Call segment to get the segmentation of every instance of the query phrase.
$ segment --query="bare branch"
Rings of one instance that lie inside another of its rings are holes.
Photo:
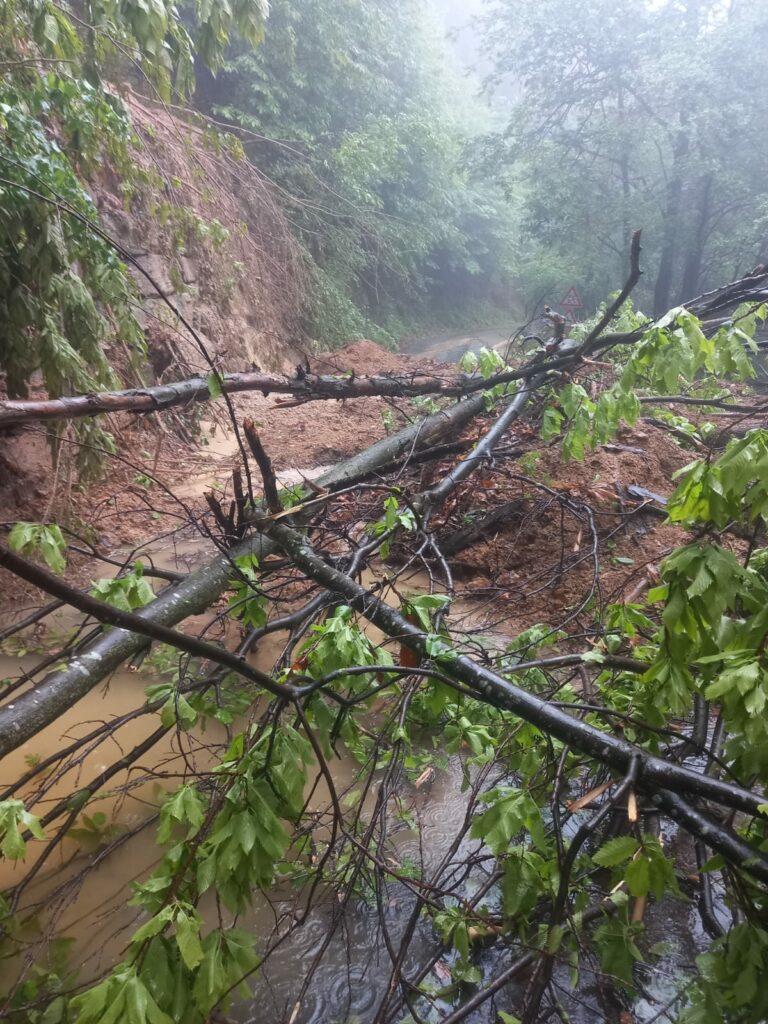
[[[440,661],[442,671],[468,686],[480,701],[511,711],[561,741],[626,774],[634,757],[639,757],[639,782],[644,787],[661,788],[716,800],[727,806],[756,815],[763,801],[760,796],[740,786],[732,785],[645,753],[626,741],[596,729],[566,714],[552,704],[511,683],[491,670],[462,655],[453,652]],[[304,534],[280,523],[264,521],[263,527],[293,561],[311,578],[333,592],[341,594],[348,603],[389,636],[396,637],[423,659],[428,658],[429,636],[410,623],[396,610],[378,599],[348,576],[329,565],[315,552]],[[768,857],[754,850],[755,861],[747,869],[763,880],[768,880]],[[715,838],[708,836],[707,843],[716,849]],[[514,665],[508,673],[518,674]]]
[[[293,689],[290,685],[281,686],[275,683],[271,677],[261,672],[224,648],[198,638],[184,634],[144,617],[142,613],[127,612],[99,600],[73,587],[54,574],[12,551],[0,542],[0,565],[53,597],[62,601],[102,623],[130,631],[144,637],[170,645],[194,657],[203,658],[236,672],[277,696],[293,697]]]
[[[623,288],[617,297],[590,332],[582,346],[584,351],[588,353],[593,343],[602,333],[620,309],[635,287],[639,280],[642,272],[640,266],[641,242],[641,230],[635,230],[632,236],[630,250],[630,274]]]
[[[246,418],[243,423],[244,432],[250,449],[258,465],[262,477],[264,492],[264,497],[267,508],[273,513],[278,513],[282,511],[282,505],[279,497],[276,479],[270,458],[263,445],[252,419]]]

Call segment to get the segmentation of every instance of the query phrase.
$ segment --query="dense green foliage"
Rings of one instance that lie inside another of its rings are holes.
[[[197,96],[219,114],[257,134],[246,142],[249,156],[280,185],[292,221],[310,259],[313,283],[309,331],[323,342],[341,341],[367,333],[386,339],[423,319],[477,318],[483,305],[507,303],[515,248],[511,212],[496,187],[473,178],[466,167],[466,150],[472,143],[467,106],[459,99],[461,86],[450,55],[419,0],[393,0],[385,5],[367,0],[308,0],[299,4],[278,0],[272,4],[264,45],[256,50],[241,48],[215,80],[204,75]]]
[[[492,84],[505,90],[497,110],[506,127],[488,141],[486,165],[508,175],[508,186],[523,200],[527,261],[525,276],[535,291],[578,282],[590,304],[598,303],[623,264],[630,230],[642,226],[649,274],[640,305],[660,316],[671,306],[750,269],[768,255],[768,195],[763,171],[768,155],[762,123],[768,103],[768,86],[764,73],[768,50],[768,13],[764,4],[699,0],[648,4],[627,0],[494,0],[484,26]]]
[[[98,232],[98,214],[88,192],[87,179],[103,161],[127,181],[141,178],[132,161],[132,135],[127,112],[103,77],[121,61],[131,62],[161,95],[184,94],[190,89],[195,52],[214,66],[220,63],[230,30],[236,29],[254,44],[260,37],[264,9],[261,1],[200,5],[195,36],[189,34],[172,4],[161,0],[138,4],[87,3],[78,17],[48,0],[8,0],[0,5],[0,365],[10,397],[25,395],[30,376],[40,369],[48,394],[55,396],[116,386],[115,355],[128,371],[143,353],[143,337],[133,312],[134,287],[117,252]],[[109,448],[109,439],[99,428],[83,425],[79,461],[82,469],[95,469],[93,446]]]
[[[587,837],[575,797],[589,791],[588,805],[606,786],[604,769],[527,721],[426,677],[413,689],[386,649],[371,642],[362,616],[339,603],[294,646],[296,661],[274,677],[285,684],[300,679],[316,688],[299,702],[276,698],[262,704],[257,718],[234,736],[204,785],[188,780],[161,799],[156,837],[163,859],[133,890],[132,903],[145,913],[120,963],[106,978],[71,999],[59,993],[69,975],[50,968],[15,992],[18,1021],[77,1024],[203,1024],[214,1006],[225,1008],[259,965],[257,933],[234,925],[258,893],[275,885],[352,887],[359,897],[371,897],[382,846],[367,865],[373,817],[359,803],[375,771],[438,769],[459,752],[471,803],[464,829],[493,862],[496,887],[478,907],[470,905],[461,886],[446,898],[435,889],[422,911],[443,943],[452,984],[439,997],[447,1001],[483,979],[476,959],[477,941],[495,937],[568,963],[574,987],[595,953],[610,983],[630,1001],[637,991],[636,965],[651,965],[665,952],[645,940],[643,919],[646,900],[683,899],[689,880],[663,841],[618,807],[622,835]],[[678,487],[669,502],[669,519],[695,530],[691,541],[664,560],[660,585],[642,602],[608,606],[594,647],[582,654],[582,667],[594,675],[590,697],[531,663],[553,636],[548,626],[534,626],[491,657],[496,671],[533,693],[578,709],[582,722],[610,734],[612,720],[624,721],[623,736],[643,752],[656,753],[697,702],[716,708],[725,730],[728,773],[768,786],[767,722],[768,549],[750,546],[746,558],[737,558],[720,535],[728,524],[752,530],[768,525],[768,433],[753,429],[715,456],[701,457],[680,471]],[[615,385],[595,401],[573,381],[550,393],[542,429],[549,440],[560,436],[566,457],[578,458],[638,415],[637,395],[694,387],[699,395],[720,393],[723,380],[750,378],[749,330],[766,315],[762,308],[709,339],[686,309],[677,309],[647,331],[622,359]],[[740,866],[716,856],[702,870],[719,877],[739,915],[726,937],[715,940],[676,994],[671,1018],[690,1024],[760,1024],[766,1012],[758,981],[768,968],[765,890]],[[229,674],[212,698],[209,681],[188,689],[174,659],[157,654],[155,664],[168,681],[147,688],[147,697],[164,728],[184,733],[213,721],[231,726],[250,704],[248,692]],[[403,612],[427,634],[425,668],[449,674],[457,653],[473,647],[433,618],[449,610],[449,597],[435,593],[403,600]],[[312,772],[328,772],[342,745],[360,766],[343,804],[334,803],[334,826],[321,829],[305,798]],[[255,558],[239,558],[231,585],[230,616],[257,629],[271,614],[264,594],[268,580]],[[48,838],[20,799],[0,802],[0,851],[7,860],[21,861],[31,842]],[[395,487],[380,497],[381,518],[367,532],[384,546],[418,528],[413,512],[401,506],[402,490]],[[100,581],[92,591],[123,607],[137,608],[152,598],[139,564],[119,581]],[[736,830],[763,851],[768,844],[765,818],[744,816]],[[73,835],[109,839],[107,818],[85,813]],[[611,655],[627,651],[647,669],[642,674],[604,665]],[[6,953],[23,943],[22,922],[6,913]],[[15,544],[20,550],[43,542],[30,524],[21,524]],[[551,808],[564,803],[574,829],[565,840]],[[419,869],[387,859],[395,878],[419,877]],[[385,688],[397,712],[378,718],[374,708]],[[207,893],[215,893],[218,910],[213,928],[202,910]],[[414,1005],[427,1021],[433,991],[426,986]],[[488,377],[501,367],[488,352],[478,360]],[[482,786],[492,764],[503,782]],[[79,812],[89,797],[85,790],[68,804]],[[587,911],[598,921],[589,928],[580,916]],[[25,1006],[48,1006],[44,1017]],[[503,384],[489,404],[510,390]]]

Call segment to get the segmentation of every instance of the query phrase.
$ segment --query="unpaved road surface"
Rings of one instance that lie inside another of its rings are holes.
[[[412,356],[423,357],[445,362],[456,362],[468,350],[476,351],[482,347],[495,348],[502,351],[518,328],[510,323],[509,327],[487,328],[458,332],[447,332],[428,335],[413,339],[405,339],[401,344],[401,351]]]

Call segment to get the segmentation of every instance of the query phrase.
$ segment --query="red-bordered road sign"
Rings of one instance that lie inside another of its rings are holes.
[[[584,308],[584,304],[579,295],[575,287],[571,287],[566,295],[559,304],[561,308],[569,310],[575,310]]]
[[[564,311],[566,318],[574,324],[577,320],[579,310],[584,309],[584,304],[575,287],[573,285],[559,304],[560,308]]]

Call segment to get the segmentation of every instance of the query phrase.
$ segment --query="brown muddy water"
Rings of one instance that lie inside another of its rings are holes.
[[[215,722],[204,730],[166,734],[139,762],[110,779],[107,789],[90,802],[85,813],[105,815],[105,832],[90,837],[82,817],[75,821],[73,831],[51,851],[43,842],[30,842],[25,863],[0,862],[0,890],[7,892],[32,873],[16,908],[27,922],[28,957],[0,964],[0,992],[7,989],[15,977],[27,977],[50,935],[73,940],[68,963],[79,968],[79,984],[99,976],[123,959],[128,939],[143,918],[129,903],[132,883],[145,879],[160,859],[154,840],[155,816],[165,792],[176,787],[184,776],[205,772],[218,763],[230,734]],[[230,1012],[233,1019],[245,1022],[308,1024],[365,1019],[388,985],[390,963],[378,931],[376,910],[360,899],[340,913],[337,893],[323,891],[306,919],[253,981],[253,1001],[243,1001]],[[161,679],[144,665],[119,670],[48,728],[0,762],[0,791],[11,785],[29,769],[78,738],[128,716],[116,733],[89,742],[55,779],[38,776],[15,793],[40,818],[146,738],[158,727],[157,713],[130,717],[145,701],[145,688]],[[455,759],[422,790],[411,788],[409,809],[414,818],[414,828],[397,827],[391,845],[398,863],[431,866],[447,849],[466,807],[460,761]],[[129,555],[159,568],[188,572],[208,560],[215,551],[208,540],[186,535],[142,545]],[[236,923],[266,938],[303,908],[301,895],[276,889],[270,894],[256,894],[252,911]],[[222,477],[223,461],[233,455],[234,439],[217,431],[209,435],[211,466],[178,488],[179,497],[194,498]],[[412,896],[396,887],[388,894],[385,914],[394,940],[408,919]],[[273,634],[263,639],[249,659],[254,666],[269,672],[282,653],[288,635]],[[308,959],[317,954],[332,920],[339,925],[305,998],[297,1006],[297,995]],[[332,808],[323,777],[311,778],[309,812],[317,816],[319,839]],[[81,622],[75,612],[62,610],[46,619],[45,642],[63,641]],[[33,670],[43,650],[18,657],[0,656],[0,679],[16,679]],[[341,798],[353,786],[360,766],[349,756],[340,756],[332,764],[334,785]],[[277,474],[285,486],[322,474],[323,467]],[[423,953],[434,946],[435,936],[425,924],[412,946]],[[410,592],[423,592],[430,586],[427,577],[412,573],[403,583]],[[379,781],[370,788],[364,810],[373,810]],[[215,906],[201,907],[214,921]],[[233,724],[232,733],[246,727],[246,721]],[[196,631],[207,624],[202,617],[195,621]],[[107,840],[118,840],[106,855]],[[372,630],[375,643],[383,638]]]
[[[154,840],[154,819],[164,792],[177,786],[183,777],[215,766],[229,737],[225,728],[216,725],[186,733],[168,734],[136,764],[110,781],[109,788],[87,807],[88,815],[101,810],[118,845],[105,857],[102,846],[80,831],[47,855],[45,843],[30,843],[26,864],[15,867],[0,860],[0,890],[12,887],[37,864],[37,872],[21,896],[20,909],[28,913],[29,958],[0,965],[0,992],[6,989],[12,977],[30,972],[42,929],[73,940],[69,963],[79,966],[81,983],[100,975],[123,958],[128,938],[142,918],[128,903],[131,884],[146,877],[160,859]],[[414,897],[403,884],[389,883],[381,899],[383,910],[360,897],[341,908],[337,893],[326,887],[303,920],[252,980],[252,999],[241,1000],[228,1014],[242,1024],[369,1024],[390,982],[391,963],[382,928],[396,948],[410,918]],[[422,788],[403,780],[401,791],[411,817],[410,823],[391,822],[390,850],[399,865],[411,865],[432,877],[450,848],[468,809],[461,758],[453,755]],[[54,724],[0,763],[0,788],[12,784],[27,768],[74,740],[141,707],[146,686],[158,680],[144,665],[136,671],[120,670]],[[647,920],[650,942],[668,941],[671,953],[644,976],[647,996],[632,1007],[636,1022],[658,1020],[659,1007],[672,998],[696,955],[707,944],[693,905],[668,901],[653,908]],[[16,795],[26,799],[30,810],[40,816],[144,739],[158,726],[156,714],[135,717],[108,740],[90,743],[61,779],[41,785],[39,779]],[[253,909],[236,923],[262,937],[283,933],[302,907],[302,895],[276,887],[271,893],[255,895]],[[207,560],[213,552],[209,541],[187,535],[146,545],[133,555],[157,566],[186,572]],[[565,967],[555,973],[574,1024],[590,1024],[607,1019],[588,966],[574,994]],[[210,434],[211,469],[189,480],[179,491],[180,497],[195,498],[223,474],[223,462],[235,450],[232,437]],[[419,922],[404,967],[409,975],[437,951],[437,938],[427,920]],[[471,1024],[494,1024],[499,1008],[512,1013],[525,984],[519,990],[509,987],[466,1020]],[[478,953],[477,964],[489,979],[519,954],[500,942]],[[264,638],[252,656],[252,664],[268,672],[282,652],[286,637],[278,634]],[[340,756],[330,766],[340,796],[354,787],[359,765],[350,757]],[[313,790],[309,807],[322,830],[332,811],[325,782],[310,778]],[[0,657],[0,679],[14,678],[35,666],[35,655]],[[468,629],[478,622],[478,608],[456,605],[450,618],[455,629]],[[69,632],[78,619],[62,612],[47,621],[53,636]],[[285,485],[322,474],[323,467],[279,474]],[[307,966],[317,957],[320,962],[308,992],[296,1003]],[[437,1000],[427,1020],[432,1024],[446,1016],[451,1004]],[[428,589],[428,578],[414,574],[406,583],[412,593]],[[464,887],[467,897],[483,881],[482,875],[472,874]],[[374,807],[379,779],[368,793],[365,811]],[[453,860],[480,846],[465,840]],[[484,902],[493,911],[501,896],[492,890]],[[213,923],[216,909],[209,902],[200,909]],[[432,880],[448,882],[450,866]],[[334,927],[333,939],[326,946],[326,935]],[[682,841],[672,832],[667,842]]]
[[[154,816],[165,792],[179,784],[180,776],[203,772],[215,765],[228,738],[224,728],[217,725],[202,732],[167,734],[139,763],[111,779],[108,790],[88,805],[87,814],[104,813],[114,836],[122,832],[127,838],[107,855],[81,831],[61,842],[46,861],[46,844],[30,842],[26,863],[15,865],[0,860],[0,889],[9,889],[39,863],[39,869],[22,896],[19,909],[29,917],[29,961],[0,967],[0,991],[20,972],[26,974],[39,951],[34,940],[39,929],[54,925],[56,935],[74,940],[69,962],[80,967],[79,981],[95,978],[122,960],[129,936],[142,919],[130,905],[131,883],[144,879],[160,859],[154,840]],[[380,937],[376,909],[361,899],[350,904],[340,919],[336,892],[324,892],[306,919],[254,981],[254,1000],[242,1002],[230,1013],[236,1021],[305,1024],[367,1019],[389,982],[390,961]],[[158,680],[150,672],[121,670],[48,728],[0,763],[0,784],[4,789],[34,764],[79,737],[142,706],[145,687]],[[409,786],[409,809],[416,827],[395,826],[391,847],[398,863],[431,869],[447,849],[464,814],[467,798],[461,791],[461,763],[456,757],[422,790]],[[53,784],[29,786],[17,793],[39,817],[148,736],[157,725],[157,714],[137,717],[104,742],[90,744],[74,766]],[[267,895],[257,894],[252,911],[237,925],[267,937],[281,918],[288,921],[301,906],[301,897],[278,889]],[[413,897],[401,886],[392,886],[386,901],[387,926],[396,941],[407,921]],[[173,552],[151,548],[141,553],[163,568],[190,568],[196,542],[177,544]],[[308,961],[318,953],[333,920],[341,922],[300,1008],[295,1002]],[[353,787],[359,767],[350,756],[332,761],[334,783],[340,798]],[[268,671],[280,655],[286,638],[278,634],[266,637],[251,660],[254,665]],[[308,809],[321,823],[331,815],[330,798],[323,780],[309,779],[314,791]],[[12,678],[35,667],[35,657],[0,658],[0,678]],[[432,930],[423,924],[412,949],[423,954],[435,945]],[[52,617],[52,630],[64,633],[74,625],[71,615]],[[365,809],[373,811],[379,782],[369,791]],[[410,589],[427,586],[426,578],[412,578]]]

